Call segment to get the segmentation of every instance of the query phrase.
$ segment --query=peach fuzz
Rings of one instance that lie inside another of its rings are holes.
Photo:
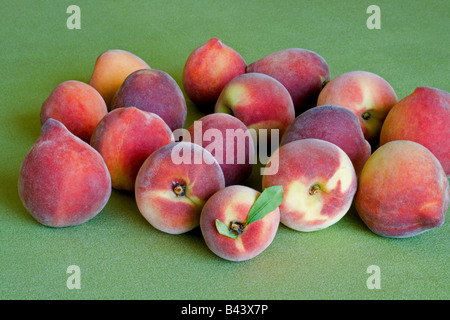
[[[254,129],[257,131],[260,129],[266,129],[270,132],[273,129],[279,130],[279,137],[281,137],[285,130],[295,118],[295,112],[291,96],[285,87],[277,80],[267,75],[260,73],[247,73],[234,78],[226,85],[221,93],[215,106],[215,112],[232,114],[239,119],[250,129]]]
[[[66,128],[72,133],[86,142],[89,143],[90,138],[97,124],[108,112],[106,105],[102,97],[94,88],[87,84],[76,80],[69,80],[61,83],[54,89],[42,105],[40,113],[40,121],[42,126],[50,117],[63,123]]]
[[[116,92],[128,75],[135,71],[142,69],[150,69],[150,67],[144,60],[132,53],[121,49],[110,49],[99,55],[96,61],[89,83],[92,86],[101,94],[108,108],[110,107],[111,101]]]
[[[347,108],[356,114],[359,120],[365,137],[370,143],[376,144],[378,141],[382,124],[390,110],[398,100],[395,91],[387,81],[378,75],[367,71],[352,71],[340,75],[328,82],[319,94],[317,105],[333,104]]]
[[[299,114],[307,109],[316,106],[318,96],[323,87],[330,79],[330,71],[326,62],[321,56],[314,52],[309,50],[297,48],[289,48],[272,53],[252,63],[247,67],[246,72],[254,72],[267,74],[281,82],[288,90],[292,98],[295,109]]]
[[[20,171],[18,183],[18,190],[21,201],[29,213],[41,224],[52,227],[63,227],[79,225],[95,217],[105,206],[111,194],[111,180],[106,166],[100,154],[86,143],[68,131],[62,123],[54,119],[49,119],[43,124],[41,134],[23,161]]]
[[[323,105],[312,108],[306,111],[297,117],[294,122],[290,125],[281,140],[281,145],[297,140],[310,138],[314,138],[330,142],[341,148],[349,157],[352,162],[358,176],[371,153],[371,146],[365,139],[357,117],[354,113],[344,107],[332,105]]]
[[[440,162],[447,176],[450,178],[450,94],[446,91],[429,87],[417,87],[414,92],[401,100],[391,109],[382,127],[380,138],[381,145],[394,140],[408,140],[416,142],[428,148],[436,157]]]
[[[180,88],[174,79],[167,73],[161,70],[149,69],[142,69],[134,72],[127,77],[117,92],[112,101],[111,106],[112,110],[123,107],[135,107],[139,109],[157,114],[165,121],[172,131],[176,129],[183,128],[187,117],[187,110],[185,98]]]
[[[93,134],[90,143],[103,157],[110,173],[113,188],[130,191],[134,191],[135,181],[138,172],[142,164],[150,154],[161,147],[174,141],[172,132],[165,122],[161,118],[155,114],[132,107],[128,108],[118,108],[111,111],[100,121]]]
[[[135,187],[135,196],[139,211],[152,226],[161,231],[172,234],[180,234],[190,231],[199,225],[200,215],[203,206],[209,197],[219,190],[225,187],[225,180],[221,169],[218,163],[210,153],[200,146],[189,142],[176,142],[162,147],[151,154],[146,160],[138,172]]]
[[[219,113],[214,113],[205,116],[196,121],[188,128],[183,137],[183,141],[188,141],[196,143],[200,145],[210,152],[216,158],[222,169],[225,179],[226,186],[243,182],[251,175],[255,156],[255,148],[253,139],[251,133],[243,123],[237,118],[227,114]]]
[[[246,63],[240,54],[232,48],[224,44],[217,38],[212,38],[204,44],[193,51],[189,56],[186,62],[183,70],[182,81],[186,94],[193,103],[203,111],[212,111],[219,96],[224,87],[230,80],[239,75],[245,73],[246,67]]]
[[[435,156],[426,148],[415,142],[404,140],[396,140],[385,144],[377,149],[367,161],[360,175],[358,191],[355,198],[355,206],[358,213],[369,229],[380,236],[396,238],[411,237],[440,226],[444,223],[444,217],[449,205],[450,191],[448,180],[441,165]]]
[[[245,224],[249,212],[252,206],[260,194],[260,192],[246,186],[238,185],[233,185],[225,188],[217,192],[207,201],[202,210],[200,220],[201,231],[207,246],[211,251],[221,258],[232,261],[242,261],[252,259],[261,253],[272,243],[278,229],[280,218],[280,213],[278,208],[264,216],[264,218],[246,226],[240,235],[235,239],[230,238],[219,233],[216,227],[216,218],[228,226],[233,222]]]
[[[284,191],[284,198],[280,207],[281,223],[294,230],[306,232],[324,229],[338,222],[348,211],[352,203],[357,187],[357,180],[355,171],[349,158],[345,152],[335,145],[327,141],[315,139],[302,139],[285,144],[275,151],[271,157],[266,169],[274,164],[278,165],[278,172],[272,175],[263,175],[262,182],[263,190],[268,187],[282,184]]]

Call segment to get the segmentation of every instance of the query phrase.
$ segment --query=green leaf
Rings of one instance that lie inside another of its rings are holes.
[[[266,188],[260,195],[255,202],[251,208],[248,215],[246,225],[248,225],[263,218],[267,214],[271,212],[277,208],[281,204],[283,200],[283,188],[280,184],[279,186],[274,186]]]
[[[215,224],[216,224],[216,228],[219,233],[230,238],[235,239],[238,237],[238,234],[234,233],[230,231],[227,225],[218,219],[216,219]]]
[[[215,220],[216,228],[219,233],[230,238],[235,239],[241,234],[246,226],[250,224],[263,218],[267,214],[273,211],[282,203],[283,199],[283,186],[273,186],[268,188],[267,188],[261,193],[252,206],[247,216],[247,219],[245,223],[237,221],[231,222],[229,227],[224,223],[218,219]]]

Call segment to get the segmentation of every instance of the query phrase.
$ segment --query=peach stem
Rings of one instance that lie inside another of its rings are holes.
[[[174,183],[173,191],[177,197],[182,196],[186,195],[185,194],[185,186],[183,185],[177,184],[179,183]]]
[[[245,228],[245,224],[237,221],[231,221],[230,224],[229,228],[230,232],[234,233],[235,234],[239,235],[243,232]]]
[[[309,190],[309,194],[312,195],[320,193],[321,189],[319,185],[318,184],[314,184],[314,186],[313,184]]]

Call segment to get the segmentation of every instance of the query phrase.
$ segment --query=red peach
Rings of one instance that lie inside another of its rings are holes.
[[[111,111],[100,121],[93,134],[91,140],[91,146],[95,148],[103,157],[110,173],[113,188],[130,191],[134,190],[136,176],[142,164],[150,154],[161,147],[174,141],[172,132],[165,122],[161,118],[155,114],[132,107],[127,108],[118,108]]]
[[[69,132],[61,122],[50,118],[43,125],[40,137],[35,143],[23,161],[19,175],[18,188],[20,198],[27,211],[39,222],[44,225],[54,227],[62,227],[79,225],[95,217],[105,206],[111,194],[111,180],[106,166],[100,154],[89,145]]]
[[[250,129],[265,129],[269,130],[278,129],[280,138],[285,130],[295,118],[295,112],[291,97],[286,88],[277,80],[267,75],[259,73],[247,73],[234,78],[225,86],[218,99],[215,108],[215,113],[227,113],[232,114],[239,119]]]
[[[135,193],[136,201],[140,212],[151,225],[161,231],[173,234],[179,234],[190,231],[199,225],[200,215],[203,206],[209,197],[219,190],[225,187],[225,180],[221,169],[217,161],[210,153],[200,146],[190,142],[175,142],[162,147],[151,154],[146,160],[140,169],[136,178]]]
[[[91,135],[99,121],[108,113],[107,108],[103,99],[99,93],[94,88],[87,84],[76,80],[70,80],[61,83],[54,89],[46,100],[42,104],[40,115],[40,121],[42,126],[50,117],[63,123],[66,128],[72,133],[86,142],[89,142]]]
[[[316,106],[318,96],[323,87],[330,79],[330,73],[329,68],[326,62],[321,56],[314,52],[309,50],[297,48],[289,48],[272,53],[254,62],[247,67],[247,72],[252,72],[263,73],[273,77],[282,83],[288,90],[292,98],[295,109],[300,113],[309,108]]]
[[[190,100],[200,109],[206,112],[213,109],[218,98],[225,85],[232,79],[238,75],[245,73],[246,63],[240,54],[230,47],[224,44],[217,38],[213,38],[193,51],[189,56],[184,67],[182,81],[186,93]]]
[[[134,72],[127,77],[117,92],[112,101],[111,105],[111,109],[126,107],[135,107],[139,109],[157,114],[165,121],[172,131],[179,128],[183,128],[187,117],[187,110],[184,96],[180,88],[176,82],[170,75],[163,71],[152,69],[142,69]]]
[[[297,117],[294,122],[290,125],[282,138],[281,145],[297,140],[309,138],[313,138],[328,141],[340,147],[349,157],[352,162],[358,176],[371,153],[371,146],[365,139],[358,119],[355,114],[346,108],[340,106],[330,105],[323,105],[312,108],[306,111]]]
[[[380,145],[396,140],[408,140],[416,142],[426,147],[438,158],[448,178],[450,175],[450,94],[443,90],[427,87],[419,87],[411,94],[399,101],[390,111],[382,127],[380,138]]]
[[[367,161],[359,178],[359,185],[355,200],[355,206],[358,213],[369,229],[380,236],[398,238],[412,237],[431,229],[439,227],[444,223],[444,217],[449,205],[450,191],[448,180],[441,165],[435,156],[426,148],[415,142],[404,140],[395,140],[387,143],[377,149]]]
[[[200,145],[210,152],[216,158],[222,169],[225,179],[225,185],[239,184],[247,179],[252,172],[254,155],[255,151],[253,139],[251,134],[245,125],[237,118],[227,114],[219,113],[214,113],[205,116],[194,122],[187,130],[182,140],[196,143]]]
[[[273,153],[263,175],[262,183],[263,189],[271,186],[282,185],[284,190],[284,198],[280,207],[281,222],[288,227],[298,231],[312,231],[324,229],[336,223],[348,212],[357,188],[357,180],[355,171],[349,158],[345,152],[337,146],[327,141],[315,139],[302,139],[285,144]],[[278,172],[269,175],[264,173],[273,165],[278,168]]]
[[[395,91],[387,81],[378,75],[370,72],[362,71],[353,71],[342,74],[328,82],[319,94],[317,105],[322,105],[329,104],[338,105],[350,109],[359,119],[365,138],[370,142],[376,144],[379,138],[381,127],[389,111],[398,100]]]
[[[240,185],[233,185],[225,188],[217,192],[207,201],[202,210],[200,220],[200,227],[206,244],[210,250],[223,259],[234,261],[242,261],[252,259],[261,253],[272,243],[278,229],[280,218],[280,212],[278,208],[264,216],[262,219],[247,225],[240,235],[235,239],[230,238],[219,233],[216,227],[216,218],[228,226],[233,222],[244,224],[246,223],[247,216],[251,208],[260,194],[260,192],[248,187]]]
[[[120,87],[128,75],[135,71],[142,69],[150,69],[149,65],[139,57],[132,53],[124,50],[116,49],[110,49],[99,55],[96,61],[92,75],[88,83],[95,88],[102,96],[108,108],[110,107],[111,101],[116,92]]]

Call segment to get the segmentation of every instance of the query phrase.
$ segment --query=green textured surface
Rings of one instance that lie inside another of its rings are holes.
[[[449,224],[410,239],[388,239],[377,236],[368,230],[352,208],[341,221],[325,230],[309,233],[299,233],[282,226],[268,249],[254,259],[239,263],[228,262],[214,255],[205,245],[198,229],[187,234],[175,236],[162,233],[151,227],[139,213],[133,195],[113,190],[110,201],[97,217],[80,226],[58,229],[45,227],[37,223],[22,206],[17,191],[18,174],[23,159],[40,133],[39,112],[42,103],[56,85],[65,80],[89,81],[97,55],[108,49],[119,48],[130,51],[147,61],[152,68],[168,72],[180,85],[183,66],[190,52],[214,36],[240,53],[250,63],[274,51],[292,47],[305,48],[319,53],[329,64],[332,78],[347,71],[366,70],[379,74],[393,86],[399,98],[406,96],[418,86],[432,86],[449,91],[450,2],[446,1],[277,1],[81,1],[2,1],[0,13],[0,109],[0,150],[0,299],[450,299],[449,251]],[[81,8],[81,30],[66,29],[67,6],[75,4]],[[366,7],[376,3],[381,9],[381,30],[368,30]],[[66,268],[77,264],[81,271],[81,290],[68,290]],[[366,271],[370,265],[379,265],[381,273],[381,290],[368,290],[366,281],[370,275]],[[201,115],[188,100],[188,126]],[[260,177],[256,171],[248,184],[260,190]]]

